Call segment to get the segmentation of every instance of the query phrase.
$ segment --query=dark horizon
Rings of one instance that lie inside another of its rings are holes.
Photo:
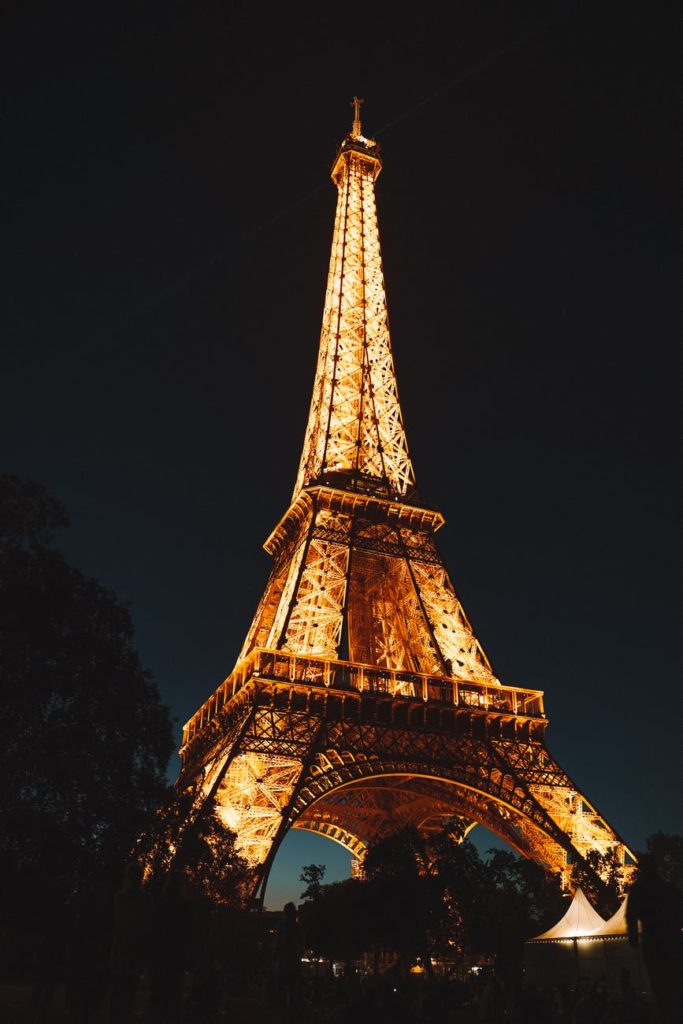
[[[71,19],[49,8],[18,3],[6,18],[0,45],[9,101],[5,123],[9,313],[3,350],[3,470],[38,480],[66,505],[73,526],[59,541],[69,560],[130,602],[140,649],[180,727],[231,669],[270,569],[261,545],[286,507],[294,482],[312,387],[336,196],[328,172],[338,144],[351,125],[351,96],[364,96],[363,130],[380,141],[385,166],[376,189],[394,354],[408,440],[422,498],[447,517],[438,541],[462,602],[501,682],[545,690],[549,750],[626,842],[637,851],[653,831],[680,832],[676,722],[675,514],[672,487],[677,298],[672,76],[664,24],[643,32],[635,15],[529,3],[511,13],[502,3],[457,13],[450,33],[429,6],[414,24],[399,12],[372,11],[351,48],[330,13],[293,23],[283,10],[264,20],[239,4],[126,5],[109,21],[78,3]]]

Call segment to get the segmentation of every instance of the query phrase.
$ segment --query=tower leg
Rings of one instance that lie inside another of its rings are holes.
[[[265,860],[256,871],[256,878],[252,894],[252,900],[257,902],[259,911],[263,910],[265,895],[269,874],[280,845],[291,825],[291,814],[303,786],[308,780],[311,767],[316,754],[320,737],[323,732],[324,720],[322,720],[317,730],[307,758],[303,764],[299,777],[293,788],[286,806],[283,810],[280,824],[271,845]]]

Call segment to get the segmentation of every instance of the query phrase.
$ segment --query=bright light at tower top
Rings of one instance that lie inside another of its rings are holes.
[[[354,117],[351,136],[355,139],[363,139],[361,128],[360,111],[361,106],[364,102],[363,98],[354,97],[351,104],[354,108]]]
[[[362,133],[360,113],[360,109],[364,102],[364,98],[354,97],[350,104],[354,109],[354,116],[350,138],[352,141],[361,143],[367,147],[377,147],[376,141],[366,138]]]

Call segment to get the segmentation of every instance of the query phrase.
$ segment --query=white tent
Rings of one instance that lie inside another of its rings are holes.
[[[592,907],[585,896],[581,888],[577,888],[571,903],[563,917],[556,924],[546,931],[530,940],[534,942],[538,941],[562,939],[593,935],[601,930],[607,923]]]
[[[574,987],[582,981],[603,979],[612,991],[618,992],[624,972],[628,972],[634,985],[643,993],[648,989],[647,977],[643,967],[639,949],[634,949],[628,944],[626,917],[627,896],[613,916],[606,921],[595,912],[581,890],[577,889],[569,908],[560,920],[551,928],[525,943],[525,967],[528,980],[540,986],[563,984]]]
[[[599,928],[596,932],[592,933],[593,938],[602,937],[627,935],[628,929],[627,930],[626,912],[628,897],[627,895],[614,915]]]

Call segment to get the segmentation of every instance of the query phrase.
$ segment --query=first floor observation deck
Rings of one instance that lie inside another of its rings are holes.
[[[184,760],[189,747],[229,704],[242,689],[250,685],[274,686],[300,690],[321,689],[340,695],[369,697],[447,707],[459,712],[501,720],[547,724],[541,691],[381,667],[255,647],[234,669],[212,695],[184,725],[180,757]]]

